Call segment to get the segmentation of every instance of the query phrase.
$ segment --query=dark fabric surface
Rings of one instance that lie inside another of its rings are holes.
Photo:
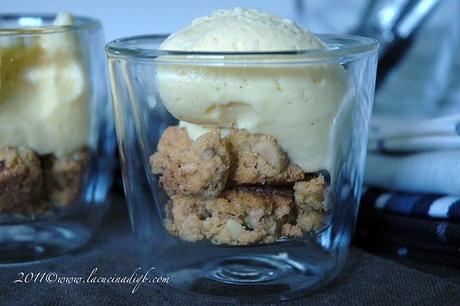
[[[115,203],[104,225],[90,244],[71,254],[48,260],[20,265],[0,267],[0,305],[159,305],[204,305],[196,297],[179,294],[172,289],[161,285],[143,284],[136,293],[132,294],[132,285],[120,284],[59,284],[35,283],[23,284],[13,283],[19,272],[54,272],[61,276],[86,276],[97,266],[99,275],[130,275],[139,265],[140,261],[129,230],[127,211],[120,203]],[[409,265],[373,255],[356,248],[352,248],[350,259],[344,272],[331,284],[312,295],[303,297],[283,303],[289,305],[460,305],[460,285],[457,281],[460,270],[431,265],[427,270],[422,263]],[[267,306],[267,302],[259,299],[253,303]]]
[[[355,236],[355,243],[359,246],[373,252],[427,261],[440,264],[449,265],[460,269],[460,221],[452,220],[408,216],[380,210],[361,204]]]

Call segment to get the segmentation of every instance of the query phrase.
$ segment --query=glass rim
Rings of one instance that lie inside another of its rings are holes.
[[[34,35],[49,34],[71,32],[93,29],[98,29],[102,27],[102,25],[99,19],[92,17],[80,15],[72,15],[77,22],[71,25],[46,25],[32,26],[10,27],[0,27],[0,36],[15,36]],[[58,13],[0,13],[0,20],[18,20],[21,18],[33,18],[49,20],[54,20]]]
[[[335,34],[315,34],[326,44],[331,41],[341,41],[341,46],[330,46],[325,49],[313,49],[289,51],[268,51],[246,52],[227,52],[219,51],[215,52],[163,50],[155,48],[138,47],[142,43],[158,43],[167,38],[170,34],[151,34],[147,35],[132,36],[113,40],[107,43],[105,47],[106,52],[109,57],[116,57],[142,59],[154,59],[163,56],[168,56],[168,61],[174,61],[174,57],[182,62],[184,61],[184,57],[189,57],[194,60],[213,60],[226,61],[234,59],[239,60],[244,59],[246,61],[266,59],[269,55],[281,61],[291,61],[294,59],[301,60],[322,61],[342,59],[369,54],[377,51],[379,47],[378,41],[374,39],[355,35]]]

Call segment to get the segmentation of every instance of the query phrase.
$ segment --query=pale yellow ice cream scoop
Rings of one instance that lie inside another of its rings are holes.
[[[157,73],[157,84],[162,101],[170,113],[180,120],[188,122],[184,125],[192,138],[196,138],[210,128],[236,128],[245,129],[252,133],[260,133],[274,136],[293,162],[307,172],[311,172],[330,168],[329,152],[331,147],[331,136],[334,120],[346,96],[348,84],[345,70],[338,64],[292,63],[287,55],[284,59],[287,63],[257,65],[253,63],[234,65],[226,65],[223,57],[221,65],[192,64],[188,63],[164,64],[159,61]],[[257,11],[237,8],[233,10],[219,10],[208,16],[193,21],[191,25],[167,38],[159,48],[164,50],[237,52],[246,51],[289,51],[327,48],[314,34],[300,28],[292,21]]]
[[[89,74],[85,65],[75,33],[66,31],[60,31],[53,33],[45,33],[33,36],[9,36],[0,37],[0,145],[26,146],[31,148],[39,154],[48,154],[65,155],[88,144],[90,123],[89,105],[90,97]],[[69,13],[60,13],[55,20],[53,26],[68,26],[74,24],[74,19]]]

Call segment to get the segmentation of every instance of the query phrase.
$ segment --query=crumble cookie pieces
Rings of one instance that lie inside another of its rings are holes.
[[[190,147],[192,141],[189,137],[185,128],[182,128],[175,126],[169,127],[165,129],[160,140],[158,144],[158,151],[163,152],[179,150],[184,150]]]
[[[261,229],[247,230],[244,226],[242,221],[230,215],[224,216],[214,215],[205,220],[204,224],[206,231],[206,238],[216,244],[245,245],[258,242],[269,242],[274,240],[274,237],[266,234],[264,230]]]
[[[283,225],[296,220],[293,209],[294,205],[291,193],[271,190],[237,189],[224,191],[220,197],[216,199],[203,200],[195,197],[174,196],[170,205],[166,225],[169,231],[187,241],[196,241],[206,238],[217,244],[245,245],[260,242],[271,242],[281,237]]]
[[[281,235],[284,237],[295,237],[299,238],[303,236],[303,233],[301,227],[294,225],[290,223],[287,223],[282,226]]]
[[[301,169],[291,163],[286,155],[277,143],[274,137],[260,134],[250,134],[243,130],[239,130],[233,129],[229,137],[232,147],[232,166],[230,171],[229,180],[237,185],[288,185],[304,179],[305,174]]]
[[[0,148],[0,212],[13,212],[33,210],[35,204],[39,205],[43,182],[42,171],[40,161],[34,152],[30,148],[6,146]]]
[[[179,236],[186,241],[195,241],[204,239],[202,220],[208,216],[208,214],[205,210],[202,204],[202,200],[196,197],[192,197],[174,196],[172,199],[172,204],[168,204],[166,208],[166,214],[167,216],[165,222],[166,228],[172,233]]]
[[[158,145],[157,152],[151,156],[149,161],[152,169],[152,172],[156,174],[164,174],[165,172],[169,172],[175,167],[177,167],[177,161],[180,157],[180,154],[191,146],[192,142],[189,138],[185,129],[174,126],[165,129],[159,141]]]
[[[295,200],[298,206],[303,210],[325,210],[325,203],[324,194],[326,187],[326,183],[323,176],[320,174],[318,177],[305,181],[296,182],[294,185],[294,194]]]
[[[71,204],[79,197],[82,187],[84,172],[90,156],[88,148],[84,148],[62,157],[58,157],[54,155],[48,155],[42,158],[43,167],[45,182],[45,187],[48,195],[48,199],[54,204],[64,206]]]
[[[164,132],[158,146],[158,152],[149,158],[153,173],[160,174],[160,183],[171,197],[171,201],[166,208],[167,213],[165,224],[168,231],[184,240],[193,242],[206,239],[216,244],[243,245],[272,242],[283,237],[301,237],[306,233],[320,229],[323,225],[325,217],[324,194],[326,184],[323,176],[307,179],[307,175],[300,169],[291,163],[273,137],[259,134],[250,134],[242,130],[232,129],[228,135],[222,139],[218,130],[209,132],[200,137],[194,142],[190,140],[185,129],[178,127],[169,127]],[[250,187],[241,187],[245,185],[258,185],[264,188]]]
[[[167,193],[171,196],[178,194],[185,195],[198,196],[204,198],[215,198],[221,193],[225,186],[230,166],[230,153],[228,141],[221,138],[220,134],[216,131],[210,132],[203,135],[193,143],[188,137],[184,128],[174,127],[169,127],[163,134],[157,152],[150,157],[150,163],[152,167],[152,171],[161,175],[159,181]]]
[[[213,215],[224,216],[231,215],[236,217],[247,230],[261,230],[270,236],[275,235],[279,232],[280,223],[284,223],[292,219],[292,212],[291,208],[293,207],[292,198],[290,193],[273,190],[267,190],[242,188],[232,190],[224,191],[221,198],[206,203],[206,209]],[[235,228],[235,224],[231,223],[227,227],[230,230]]]
[[[273,175],[283,171],[288,166],[289,162],[288,158],[278,145],[274,137],[260,134],[250,134],[243,130],[232,129],[230,136],[231,142],[234,148],[239,153],[252,154],[256,155],[266,162],[267,169],[267,173]]]
[[[323,176],[319,175],[318,177],[305,181],[296,182],[294,186],[294,196],[297,208],[298,214],[296,222],[297,226],[301,228],[303,232],[315,231],[321,228],[325,221],[326,216],[325,209],[326,211],[325,204],[324,194],[327,186]]]
[[[299,213],[296,222],[297,226],[301,228],[303,232],[308,232],[315,231],[321,228],[323,225],[325,221],[326,216],[324,211],[318,211],[314,210],[309,212],[301,211]]]

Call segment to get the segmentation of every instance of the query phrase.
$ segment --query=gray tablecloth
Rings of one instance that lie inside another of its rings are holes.
[[[94,268],[98,268],[97,275],[131,275],[139,265],[140,261],[129,228],[127,212],[121,203],[115,203],[109,214],[105,223],[92,242],[83,248],[71,254],[39,262],[0,267],[0,305],[147,305],[203,305],[202,301],[192,296],[182,295],[163,285],[144,284],[133,294],[133,285],[121,284],[105,284],[83,283],[77,284],[43,283],[14,283],[20,272],[53,272],[60,276],[88,276]],[[285,304],[302,305],[460,305],[460,271],[443,267],[431,266],[416,263],[411,266],[373,255],[353,247],[348,265],[339,278],[328,286],[312,295],[285,302]],[[254,304],[267,305],[266,301],[259,299]]]

